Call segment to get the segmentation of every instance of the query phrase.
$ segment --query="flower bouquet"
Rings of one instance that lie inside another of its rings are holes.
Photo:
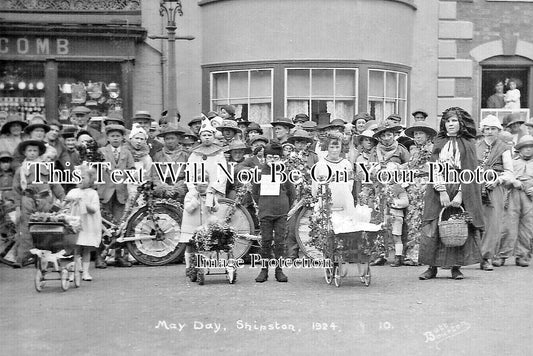
[[[45,222],[62,223],[65,227],[66,233],[71,234],[75,234],[81,232],[81,221],[80,217],[64,214],[66,213],[52,212],[34,212],[30,217],[30,222],[33,223]]]
[[[206,251],[223,250],[227,252],[233,248],[234,241],[237,236],[235,229],[226,223],[215,222],[211,222],[198,228],[197,228],[190,242],[196,247],[197,251]]]

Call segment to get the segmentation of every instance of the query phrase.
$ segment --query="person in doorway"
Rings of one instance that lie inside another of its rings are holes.
[[[499,80],[500,81],[497,81],[494,87],[495,91],[495,93],[488,98],[486,104],[488,109],[489,108],[494,108],[499,109],[504,107],[505,106],[505,102],[504,97],[505,97],[504,90],[504,85],[503,81]]]

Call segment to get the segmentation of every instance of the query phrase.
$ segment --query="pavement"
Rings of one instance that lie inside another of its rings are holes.
[[[17,270],[0,265],[0,345],[3,355],[252,355],[472,355],[533,355],[533,267],[504,266],[491,272],[482,271],[476,266],[464,267],[465,280],[449,280],[450,270],[439,270],[438,278],[420,282],[417,277],[425,267],[372,267],[372,284],[366,288],[356,276],[347,276],[339,288],[325,283],[322,269],[287,269],[288,283],[276,283],[272,273],[266,284],[255,283],[254,279],[259,271],[248,266],[239,269],[237,283],[231,286],[223,275],[207,276],[204,287],[189,281],[184,274],[184,264],[160,267],[139,266],[91,271],[94,280],[63,292],[58,281],[49,281],[41,293],[34,290],[34,270],[31,266]]]

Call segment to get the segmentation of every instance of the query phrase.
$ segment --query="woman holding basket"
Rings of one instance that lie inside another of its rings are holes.
[[[435,184],[428,184],[424,200],[424,209],[419,258],[419,263],[429,265],[429,269],[419,276],[422,281],[436,277],[438,267],[451,267],[451,279],[464,279],[459,266],[471,265],[480,262],[480,232],[483,228],[483,222],[481,196],[481,187],[478,183],[446,182],[446,177],[438,176]],[[453,107],[444,111],[440,124],[440,131],[435,140],[431,162],[437,162],[448,166],[450,171],[454,170],[458,173],[462,170],[468,170],[475,171],[478,164],[477,159],[475,141],[476,133],[475,124],[470,115],[464,109]],[[467,214],[459,214],[458,219],[465,219],[468,225],[466,240],[461,246],[448,247],[444,244],[439,231],[439,222],[449,216],[449,210],[456,211],[458,209],[447,209],[441,214],[442,210],[449,207],[462,208]]]

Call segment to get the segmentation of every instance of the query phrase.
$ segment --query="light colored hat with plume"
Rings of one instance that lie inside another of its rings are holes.
[[[199,135],[200,134],[205,131],[208,131],[214,134],[218,131],[212,126],[210,121],[206,116],[202,114],[202,119],[201,126],[199,131]]]

